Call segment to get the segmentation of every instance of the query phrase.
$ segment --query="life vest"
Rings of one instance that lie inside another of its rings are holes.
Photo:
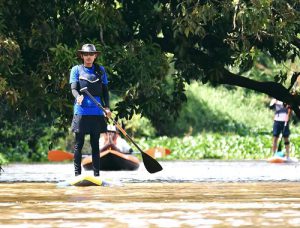
[[[276,121],[286,121],[288,118],[288,108],[285,107],[283,103],[284,102],[278,101],[276,101],[274,105],[275,110],[275,114],[274,119]]]
[[[84,66],[82,65],[79,66],[79,90],[83,88],[87,87],[88,91],[94,96],[99,96],[99,98],[102,94],[102,77],[103,73],[101,69],[99,73],[99,65],[95,64],[94,65],[94,73],[88,73],[84,70]]]
[[[284,106],[282,102],[276,102],[275,105],[275,114],[277,114],[277,115],[281,113],[286,113],[287,114],[288,113],[288,109]]]

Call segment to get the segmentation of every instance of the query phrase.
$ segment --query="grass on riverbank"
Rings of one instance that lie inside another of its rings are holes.
[[[165,159],[178,159],[185,160],[208,159],[264,159],[272,156],[271,148],[272,138],[273,111],[268,108],[269,101],[269,97],[263,94],[259,94],[239,88],[230,90],[223,87],[213,88],[193,83],[187,87],[188,103],[184,106],[179,119],[170,126],[178,132],[185,132],[183,137],[173,137],[145,138],[139,139],[138,143],[144,148],[150,148],[156,146],[162,146],[168,148],[172,151],[172,155]],[[300,153],[299,149],[300,145],[300,132],[295,124],[291,124],[291,156],[299,157]]]
[[[138,143],[142,148],[149,148],[159,146],[167,148],[171,150],[171,155],[166,157],[167,160],[188,160],[211,159],[221,159],[225,160],[236,159],[265,159],[272,156],[271,149],[272,138],[271,134],[267,135],[254,135],[242,136],[231,134],[224,135],[224,134],[203,133],[196,136],[189,136],[181,138],[175,137],[171,138],[165,137],[161,137],[150,140],[144,138],[139,140]],[[291,156],[296,157],[300,157],[299,149],[300,141],[300,134],[293,134],[290,139],[291,141]]]

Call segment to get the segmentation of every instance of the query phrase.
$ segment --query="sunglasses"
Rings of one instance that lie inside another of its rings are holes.
[[[90,52],[86,52],[81,54],[84,56],[94,56],[96,54],[91,52]]]

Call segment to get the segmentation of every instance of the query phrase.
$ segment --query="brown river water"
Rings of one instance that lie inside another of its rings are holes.
[[[161,162],[164,170],[155,174],[149,174],[142,165],[137,171],[119,172],[101,172],[102,178],[110,181],[113,185],[109,187],[58,187],[57,183],[70,178],[73,174],[73,168],[71,163],[57,164],[14,164],[3,167],[4,171],[0,176],[0,227],[154,227],[233,227],[237,226],[254,227],[300,227],[300,167],[298,163],[286,164],[270,164],[264,161],[200,161],[198,162]]]

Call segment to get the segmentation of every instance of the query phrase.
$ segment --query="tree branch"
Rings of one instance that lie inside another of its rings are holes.
[[[224,69],[223,72],[223,77],[218,81],[220,84],[224,84],[242,87],[266,94],[279,100],[290,105],[297,116],[299,119],[300,117],[300,111],[299,107],[300,101],[300,97],[297,95],[291,94],[288,89],[279,83],[267,81],[265,82],[256,81],[251,79],[234,74]]]
[[[292,44],[298,48],[299,50],[300,48],[300,39],[296,38],[292,41]]]

